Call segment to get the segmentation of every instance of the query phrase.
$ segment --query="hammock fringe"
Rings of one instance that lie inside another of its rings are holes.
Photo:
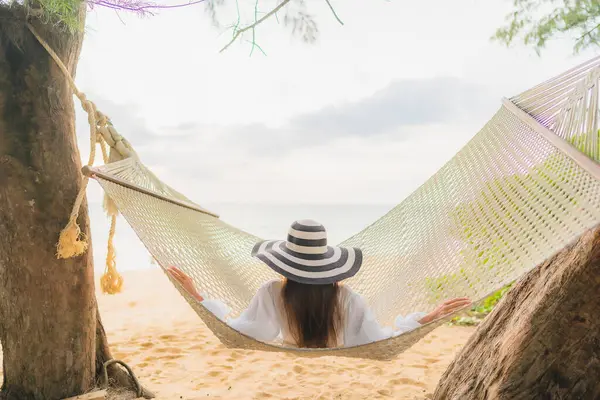
[[[64,259],[78,256],[84,254],[88,248],[88,244],[84,234],[81,231],[79,226],[75,221],[71,220],[61,232],[57,246],[57,258]]]

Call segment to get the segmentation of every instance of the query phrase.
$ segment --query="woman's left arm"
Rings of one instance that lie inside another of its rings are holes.
[[[362,296],[353,293],[349,306],[347,330],[345,333],[344,346],[354,346],[364,344],[381,340],[408,332],[449,313],[470,304],[470,299],[462,298],[450,300],[437,307],[434,311],[428,314],[421,312],[412,313],[406,316],[398,316],[395,321],[395,329],[380,326],[374,314]]]
[[[395,321],[396,335],[410,331],[419,327],[424,323],[420,322],[425,318],[426,318],[427,314],[423,312],[414,312],[406,316],[398,315]]]
[[[440,318],[445,316],[457,310],[471,305],[471,299],[464,297],[460,298],[456,298],[446,301],[437,307],[435,310],[428,314],[421,316],[418,322],[421,324],[426,324]]]

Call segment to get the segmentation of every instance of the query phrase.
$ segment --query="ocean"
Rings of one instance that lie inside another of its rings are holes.
[[[224,221],[243,230],[265,239],[286,239],[287,231],[293,221],[299,219],[313,219],[322,223],[328,231],[328,239],[330,243],[336,244],[346,239],[369,225],[389,211],[395,205],[386,205],[312,204],[279,204],[275,205],[259,204],[248,204],[219,203],[203,205],[208,209],[218,213]],[[119,215],[114,243],[117,257],[117,269],[121,271],[154,268],[158,268],[151,263],[151,257],[132,229],[123,218]],[[90,203],[90,213],[95,269],[97,274],[104,270],[105,264],[107,239],[110,225],[100,203]]]

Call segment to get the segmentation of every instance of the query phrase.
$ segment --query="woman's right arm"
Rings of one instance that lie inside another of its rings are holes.
[[[237,318],[226,321],[225,319],[230,312],[230,308],[222,301],[217,299],[205,299],[197,290],[191,278],[176,267],[170,267],[166,270],[179,282],[188,293],[199,301],[205,307],[216,316],[236,330],[261,341],[272,341],[279,335],[280,331],[274,301],[271,291],[274,281],[268,282],[261,287],[254,296],[248,308]]]
[[[194,297],[197,300],[201,302],[204,300],[202,295],[198,292],[192,279],[192,278],[176,267],[171,266],[167,268],[167,272],[185,289],[187,293]]]

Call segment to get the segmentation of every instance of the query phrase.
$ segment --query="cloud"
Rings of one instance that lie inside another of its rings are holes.
[[[486,88],[457,78],[430,78],[432,79],[396,81],[369,97],[357,101],[339,105],[326,107],[318,111],[294,117],[286,124],[275,129],[262,124],[241,125],[225,127],[210,127],[188,123],[172,128],[172,132],[178,136],[192,135],[196,137],[217,132],[220,141],[230,149],[244,149],[250,154],[256,156],[279,156],[294,149],[318,146],[345,137],[371,137],[385,135],[391,135],[400,138],[415,134],[415,130],[410,128],[421,125],[442,124],[455,124],[463,121],[486,120],[498,106],[498,99],[492,97]]]
[[[127,104],[121,105],[104,98],[97,99],[97,104],[101,110],[110,116],[118,131],[138,146],[155,143],[169,147],[169,140],[177,141],[182,145],[206,141],[213,145],[216,139],[226,143],[228,147],[246,148],[249,152],[259,154],[280,153],[288,149],[300,147],[310,147],[343,137],[356,136],[367,137],[385,134],[414,134],[414,130],[402,129],[419,125],[450,123],[486,118],[498,105],[498,99],[491,96],[486,88],[457,78],[445,78],[396,81],[369,97],[353,102],[327,107],[317,111],[292,118],[288,123],[275,129],[262,124],[210,126],[195,121],[187,121],[157,129],[148,128],[136,105]]]
[[[395,82],[370,97],[357,102],[338,106],[330,106],[316,113],[301,116],[292,120],[292,125],[303,131],[310,132],[320,132],[324,134],[337,136],[344,135],[357,135],[366,136],[382,134],[401,127],[438,123],[448,123],[478,115],[489,101],[489,96],[484,88],[455,78],[434,78],[423,80],[408,80]]]
[[[318,171],[341,176],[347,171],[365,187],[379,188],[399,179],[398,174],[404,174],[410,163],[423,162],[440,166],[440,161],[414,159],[424,155],[418,149],[429,148],[428,156],[434,157],[436,150],[444,160],[459,148],[448,150],[448,145],[454,142],[461,143],[476,132],[475,126],[480,126],[493,114],[499,102],[488,94],[486,88],[453,78],[433,78],[416,81],[398,81],[366,98],[295,117],[282,126],[275,128],[259,123],[254,124],[222,126],[204,124],[200,121],[188,121],[166,126],[149,128],[139,109],[132,105],[120,105],[105,99],[98,99],[97,104],[101,110],[111,117],[119,132],[130,141],[144,162],[163,179],[178,188],[192,186],[191,190],[207,190],[237,199],[244,192],[253,191],[247,182],[260,181],[268,186],[269,179],[277,178],[283,188],[308,179],[313,182]],[[411,187],[423,181],[421,175],[402,177],[407,180],[402,186]],[[329,190],[331,186],[325,179],[323,192],[334,199],[339,189]],[[259,196],[274,197],[261,188],[264,193],[243,194],[259,201]],[[87,128],[79,130],[81,136],[87,137]],[[445,142],[446,149],[433,149]],[[382,175],[381,170],[391,173]],[[201,187],[193,187],[201,182]]]

